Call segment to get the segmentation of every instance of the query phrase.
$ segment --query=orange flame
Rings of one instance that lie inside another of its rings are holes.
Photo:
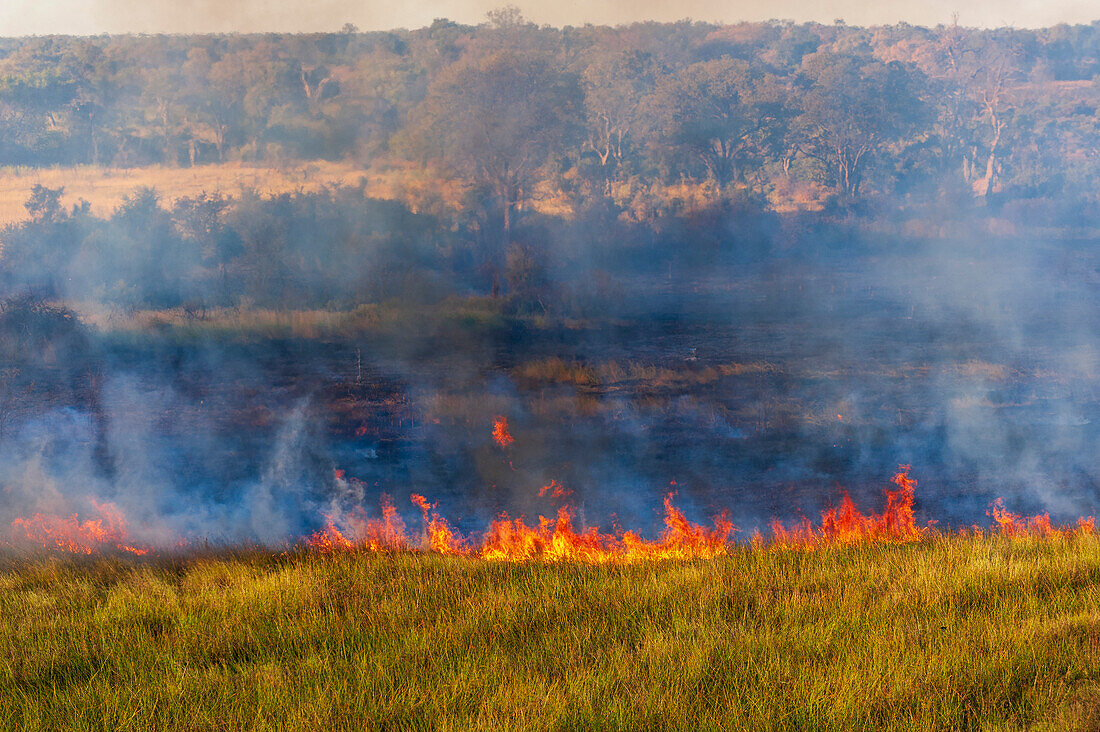
[[[454,532],[443,518],[433,510],[436,504],[430,503],[422,495],[412,494],[410,498],[412,502],[421,508],[426,531],[425,544],[429,550],[442,554],[448,555],[461,553],[463,549],[463,541],[461,536]],[[431,511],[431,515],[429,519],[429,511]]]
[[[555,499],[563,499],[571,496],[573,492],[565,489],[559,481],[555,480],[551,480],[551,482],[540,489],[539,493],[539,497],[545,497],[548,495]]]
[[[129,545],[125,519],[121,511],[113,503],[90,501],[102,518],[80,521],[76,513],[69,517],[38,513],[28,518],[20,516],[11,522],[14,539],[31,542],[47,548],[73,553],[90,554],[105,548],[111,548],[143,556],[149,549]]]
[[[494,420],[493,430],[492,435],[494,440],[499,444],[501,448],[506,448],[514,442],[514,438],[510,434],[506,417],[502,416],[497,416]]]
[[[326,528],[311,535],[305,542],[308,547],[323,553],[330,553],[343,550],[362,549],[373,551],[388,551],[407,550],[413,548],[405,535],[405,525],[388,496],[382,496],[382,519],[370,519],[361,508],[357,508],[348,516],[341,517],[342,528],[337,528],[337,520],[331,515],[326,515]]]
[[[993,520],[995,528],[1002,534],[1009,537],[1040,536],[1069,536],[1075,534],[1095,533],[1095,517],[1085,517],[1079,518],[1074,526],[1054,526],[1047,512],[1028,517],[1013,513],[1004,508],[1004,498],[998,498],[991,506],[987,513]]]
[[[849,495],[845,491],[840,506],[823,511],[820,528],[815,528],[807,518],[789,528],[776,521],[772,523],[773,544],[781,546],[811,546],[822,543],[853,544],[877,541],[906,542],[919,540],[930,528],[932,523],[922,527],[916,525],[913,509],[913,504],[917,482],[909,476],[910,465],[902,465],[890,481],[898,486],[897,490],[885,490],[886,507],[882,514],[863,515],[856,507]]]

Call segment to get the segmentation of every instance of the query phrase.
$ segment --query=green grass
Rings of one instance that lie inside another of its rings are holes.
[[[747,549],[718,560],[620,565],[508,564],[413,554],[277,555],[260,552],[186,558],[132,559],[9,556],[0,561],[0,726],[4,729],[279,729],[716,729],[755,730],[1096,729],[1100,714],[1100,538],[1090,535],[1063,539],[935,538],[916,544],[792,551]]]

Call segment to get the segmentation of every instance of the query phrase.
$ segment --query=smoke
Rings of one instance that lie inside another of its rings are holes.
[[[60,347],[15,363],[0,438],[1,526],[33,513],[94,515],[96,503],[110,502],[126,516],[134,540],[165,547],[181,540],[280,545],[363,510],[374,516],[385,493],[407,518],[418,515],[407,495],[424,494],[463,533],[480,531],[502,511],[530,517],[553,514],[564,499],[577,509],[578,524],[659,530],[661,499],[670,490],[691,520],[703,521],[726,508],[745,533],[779,519],[814,516],[848,490],[860,506],[876,511],[897,464],[913,464],[919,517],[949,525],[985,523],[987,507],[1000,495],[1019,513],[1050,511],[1057,522],[1096,512],[1100,499],[1094,456],[1098,445],[1095,261],[1070,242],[993,236],[977,220],[941,240],[863,238],[832,250],[819,245],[836,234],[826,222],[799,232],[793,246],[750,259],[718,258],[710,267],[669,260],[662,247],[637,248],[634,261],[598,277],[596,263],[561,246],[552,261],[558,292],[599,280],[608,286],[554,303],[576,320],[514,318],[470,310],[328,336],[264,333],[217,338],[197,319],[198,335],[171,325],[127,336],[112,324],[89,326],[81,360]],[[505,416],[515,443],[502,446],[491,438],[495,418]],[[555,481],[569,494],[563,499],[541,489]],[[567,238],[551,228],[548,247]],[[88,321],[106,323],[103,310]]]
[[[366,31],[424,27],[440,16],[471,25],[484,22],[487,12],[503,5],[493,0],[428,0],[402,5],[374,2],[365,4],[346,0],[312,0],[305,2],[246,0],[220,4],[211,0],[189,0],[185,2],[122,0],[54,0],[49,3],[15,0],[0,10],[0,30],[4,35],[132,33],[334,32],[350,21]],[[592,24],[616,25],[644,21],[674,22],[686,18],[711,22],[763,21],[774,18],[790,18],[800,22],[812,21],[829,24],[839,17],[852,24],[867,25],[895,24],[900,21],[929,26],[949,22],[957,7],[943,1],[915,7],[898,3],[867,4],[861,0],[834,0],[809,6],[801,1],[739,3],[733,11],[728,4],[710,0],[670,3],[665,0],[599,0],[582,3],[566,3],[555,6],[526,2],[513,3],[533,22],[558,26]],[[1045,27],[1061,23],[1087,23],[1094,19],[1094,9],[1085,1],[1067,0],[1039,5],[1019,1],[1008,3],[989,0],[968,6],[959,20],[969,27]]]
[[[181,541],[279,544],[314,529],[326,514],[338,514],[364,502],[362,487],[334,477],[331,459],[325,453],[325,439],[318,435],[308,399],[291,404],[270,433],[270,448],[250,455],[237,455],[196,407],[169,386],[150,384],[129,373],[109,378],[99,398],[105,413],[100,417],[70,407],[51,409],[23,424],[0,443],[0,484],[4,494],[2,521],[9,524],[16,517],[36,514],[97,516],[96,504],[112,504],[127,518],[131,538],[144,545],[170,547]],[[236,472],[217,469],[228,458],[246,463]]]

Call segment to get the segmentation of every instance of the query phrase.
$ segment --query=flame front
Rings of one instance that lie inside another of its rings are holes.
[[[536,526],[529,526],[523,518],[512,518],[504,514],[494,521],[479,543],[471,543],[457,533],[434,511],[435,506],[422,496],[413,493],[410,500],[422,510],[426,530],[424,540],[419,543],[431,552],[501,561],[579,561],[593,563],[680,558],[684,559],[705,558],[727,553],[731,549],[730,537],[736,529],[724,513],[715,519],[713,529],[692,523],[672,503],[671,495],[665,498],[665,528],[659,540],[649,542],[630,531],[612,534],[603,533],[594,527],[579,531],[575,529],[570,507],[560,507],[555,518],[540,516]],[[312,549],[324,552],[358,549],[366,550],[412,548],[417,544],[401,533],[387,543],[349,539],[346,531],[337,528],[329,517],[325,530],[316,533],[305,542]],[[365,520],[375,528],[365,533],[373,538],[380,531],[394,531],[392,515],[384,513],[383,520]],[[383,510],[392,509],[392,504],[385,504]]]
[[[388,496],[382,496],[382,519],[370,519],[364,510],[358,507],[348,515],[340,518],[341,528],[337,528],[337,519],[331,515],[326,516],[326,527],[310,536],[306,541],[307,546],[324,554],[342,550],[363,549],[374,551],[393,551],[408,550],[414,547],[406,538],[405,525]]]
[[[797,524],[788,528],[778,521],[772,522],[773,543],[780,546],[810,546],[821,543],[854,544],[880,541],[893,542],[907,542],[919,540],[931,527],[931,522],[923,527],[916,524],[913,507],[917,482],[909,474],[911,466],[903,465],[890,481],[899,488],[895,490],[885,490],[886,507],[882,514],[862,515],[846,491],[839,506],[823,511],[820,527],[815,527],[805,518]]]
[[[633,531],[602,532],[597,528],[576,529],[573,509],[566,505],[559,508],[555,517],[538,516],[537,524],[531,525],[523,518],[501,514],[478,541],[461,537],[436,511],[436,505],[417,493],[411,495],[412,502],[422,510],[424,532],[419,541],[408,538],[388,499],[383,505],[383,519],[370,520],[359,514],[359,527],[350,532],[336,527],[330,519],[326,529],[306,540],[310,547],[327,552],[339,550],[410,549],[420,546],[428,552],[497,561],[569,561],[601,563],[675,559],[699,559],[720,556],[738,548],[732,537],[737,530],[725,511],[713,519],[713,527],[692,523],[674,504],[671,492],[664,498],[664,528],[658,540],[646,540]],[[839,505],[822,512],[819,526],[805,518],[791,526],[774,521],[768,538],[757,532],[751,540],[756,547],[811,549],[818,546],[916,542],[933,532],[935,521],[917,524],[914,508],[917,481],[910,476],[910,466],[904,464],[890,481],[897,488],[884,490],[885,507],[881,514],[863,514],[846,492]],[[1000,533],[1010,536],[1039,535],[1067,535],[1094,531],[1094,519],[1080,519],[1075,527],[1055,528],[1046,514],[1025,518],[1006,511],[999,499],[989,511]],[[556,480],[540,489],[539,496],[561,498],[571,495]]]
[[[998,498],[991,506],[987,514],[993,519],[994,527],[1003,535],[1012,537],[1035,536],[1067,536],[1083,533],[1093,533],[1095,529],[1095,517],[1085,517],[1079,518],[1075,526],[1057,526],[1053,525],[1048,513],[1039,514],[1027,517],[1013,513],[1004,508],[1004,498]]]
[[[91,554],[104,549],[114,549],[138,555],[145,555],[148,549],[130,545],[125,519],[121,511],[113,503],[90,501],[101,518],[80,521],[77,513],[67,517],[49,514],[37,513],[30,517],[17,517],[11,524],[13,537],[16,541],[29,542],[43,547],[72,553]]]
[[[693,524],[674,504],[672,492],[665,496],[663,528],[658,538],[650,541],[634,531],[603,532],[598,527],[576,528],[574,509],[564,504],[551,519],[540,514],[536,523],[502,513],[481,536],[465,537],[457,532],[424,496],[414,493],[409,497],[422,513],[422,532],[411,536],[390,497],[382,495],[380,518],[372,518],[361,508],[326,515],[324,527],[303,540],[307,549],[326,554],[350,551],[395,552],[418,551],[496,561],[567,561],[602,563],[681,559],[701,559],[725,555],[741,546],[732,539],[737,530],[726,511],[713,518],[712,525]],[[820,546],[916,542],[934,533],[934,520],[918,525],[914,510],[916,482],[910,475],[910,466],[904,464],[890,481],[896,488],[884,490],[885,506],[881,514],[863,514],[846,492],[838,505],[823,511],[818,526],[807,518],[789,526],[774,520],[767,536],[756,531],[751,541],[754,547],[809,549]],[[91,554],[106,550],[145,555],[150,549],[132,544],[128,536],[126,519],[116,505],[90,501],[99,517],[62,516],[39,513],[11,521],[13,540],[64,552]],[[993,533],[1012,538],[1039,537],[1068,537],[1095,532],[1095,519],[1088,516],[1069,526],[1055,526],[1047,513],[1027,517],[1010,512],[998,498],[989,508]],[[572,494],[555,479],[538,491],[541,498],[568,499]],[[501,417],[493,434],[504,447],[512,440]],[[958,531],[962,535],[983,536],[986,530],[978,526]],[[336,479],[354,481],[342,470],[335,470]]]

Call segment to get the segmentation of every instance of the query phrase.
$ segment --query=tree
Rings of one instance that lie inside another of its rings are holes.
[[[710,176],[723,191],[732,183],[744,181],[747,168],[759,163],[776,145],[782,114],[776,87],[766,84],[763,75],[744,61],[728,58],[723,58],[691,65],[659,82],[650,105],[652,123],[656,129],[656,137],[679,159],[690,157],[700,162]]]
[[[582,76],[585,93],[585,136],[581,149],[592,154],[600,166],[605,182],[605,188],[609,188],[611,180],[622,168],[634,134],[639,126],[640,103],[652,90],[655,82],[656,68],[650,56],[639,52],[630,52],[595,58],[588,66]]]
[[[1005,155],[1004,144],[1016,117],[1012,88],[1020,73],[1015,58],[1017,51],[1007,42],[983,43],[984,37],[955,24],[938,28],[937,46],[931,73],[937,114],[929,132],[938,152],[940,172],[960,176],[976,197],[984,197],[993,190]]]
[[[408,139],[410,150],[419,151],[425,156],[438,157],[468,179],[487,188],[499,206],[503,222],[503,251],[510,239],[514,210],[528,197],[542,167],[552,155],[559,154],[578,131],[582,97],[577,77],[560,72],[544,58],[500,51],[483,58],[460,62],[440,74],[413,115],[415,129]]]
[[[919,72],[909,70],[896,62],[885,63],[847,54],[822,53],[808,59],[799,95],[801,113],[796,121],[795,144],[800,152],[821,162],[829,172],[833,183],[842,197],[848,200],[857,197],[871,161],[921,126],[926,115],[919,93],[920,81]]]

